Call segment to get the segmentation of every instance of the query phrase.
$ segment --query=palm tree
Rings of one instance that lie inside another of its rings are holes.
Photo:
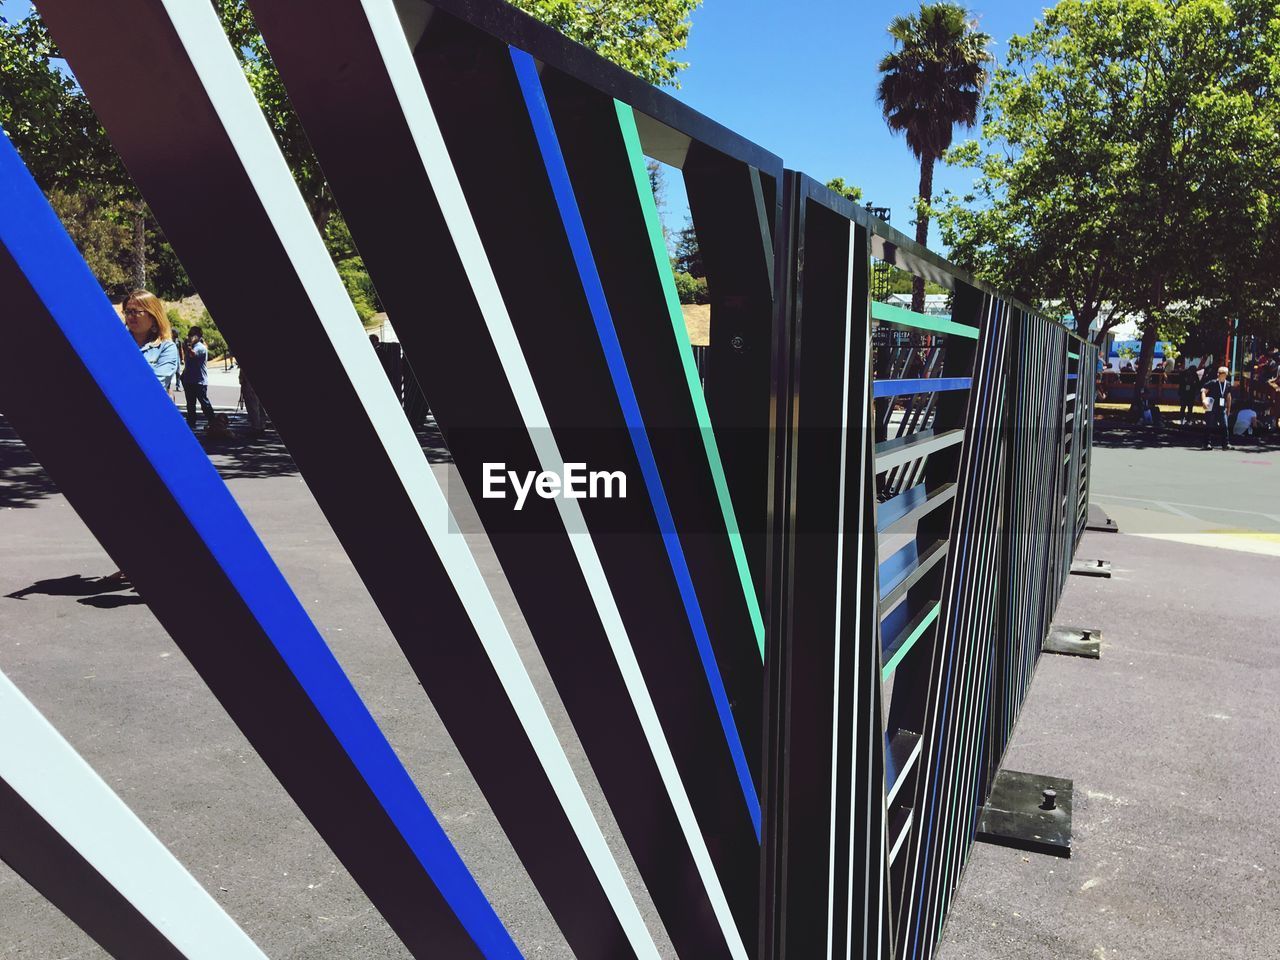
[[[916,241],[926,246],[929,220],[927,205],[932,201],[934,164],[952,144],[954,124],[972,127],[976,122],[980,96],[988,78],[986,64],[994,60],[988,51],[991,35],[977,30],[977,22],[964,7],[949,2],[921,3],[919,14],[893,18],[888,28],[896,48],[884,56],[879,65],[881,76],[876,95],[890,130],[905,133],[908,147],[920,163],[919,196],[922,202],[917,218]],[[913,284],[912,309],[921,312],[924,304],[924,279],[916,277]]]

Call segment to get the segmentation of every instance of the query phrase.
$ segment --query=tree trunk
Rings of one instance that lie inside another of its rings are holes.
[[[926,155],[921,158],[919,189],[919,196],[923,206],[931,203],[934,169],[936,158],[931,155]],[[912,295],[912,310],[921,314],[924,309],[925,279],[917,275],[913,278]],[[927,209],[917,209],[916,242],[922,246],[927,246],[929,219]]]
[[[1085,307],[1076,318],[1076,331],[1078,336],[1086,342],[1090,340],[1090,329],[1093,323],[1097,318],[1099,311],[1097,307]]]
[[[1150,392],[1150,374],[1153,362],[1155,348],[1158,340],[1158,321],[1151,317],[1147,317],[1144,322],[1139,360],[1135,382],[1135,401],[1140,390],[1146,387]],[[1154,400],[1156,395],[1152,394],[1152,400]]]
[[[133,222],[131,260],[131,282],[134,289],[139,291],[147,288],[146,233],[146,207],[144,202],[139,200],[135,208]]]

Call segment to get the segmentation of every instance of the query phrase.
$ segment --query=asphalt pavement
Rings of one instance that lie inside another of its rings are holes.
[[[1112,579],[1071,577],[1055,619],[1058,624],[1097,628],[1103,635],[1100,661],[1043,655],[1004,767],[1073,779],[1073,856],[1066,861],[986,844],[976,845],[944,931],[940,960],[1275,960],[1280,954],[1280,834],[1273,812],[1280,804],[1280,601],[1280,450],[1264,447],[1201,451],[1195,433],[1127,431],[1100,436],[1094,452],[1092,499],[1117,521],[1120,534],[1087,532],[1076,556],[1112,561]]]
[[[1113,579],[1072,577],[1056,616],[1058,623],[1102,630],[1101,660],[1044,655],[1004,765],[1008,769],[1070,778],[1073,782],[1073,853],[1069,861],[986,844],[976,845],[944,932],[940,960],[1273,960],[1280,955],[1280,833],[1273,811],[1280,805],[1280,668],[1277,664],[1279,557],[1123,533],[1087,533],[1078,555],[1112,561]]]
[[[1122,534],[1087,534],[1079,555],[1112,560],[1113,580],[1072,578],[1056,619],[1103,631],[1102,661],[1044,657],[1005,765],[1075,780],[1075,855],[1068,862],[980,844],[975,850],[943,935],[942,960],[1179,960],[1211,956],[1264,960],[1280,957],[1280,831],[1271,812],[1280,800],[1280,670],[1276,663],[1280,452],[1203,453],[1183,443],[1101,437],[1095,451],[1094,496],[1120,523]],[[114,565],[0,419],[0,667],[273,959],[404,958],[404,948],[287,796],[138,597],[94,583]],[[282,444],[270,432],[264,440],[209,445],[211,457],[527,956],[568,960],[568,950]],[[86,935],[0,864],[0,957],[10,960],[105,957]],[[461,521],[624,870],[634,872],[487,543],[465,516]],[[214,403],[233,412],[238,393],[232,375],[215,374]],[[447,455],[429,429],[422,438],[436,469],[447,482]],[[175,559],[172,588],[200,596]]]

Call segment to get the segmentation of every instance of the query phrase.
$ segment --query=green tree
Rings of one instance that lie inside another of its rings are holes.
[[[863,194],[862,188],[850,184],[846,184],[842,177],[834,177],[826,183],[826,187],[836,193],[855,203],[859,202],[862,198]]]
[[[73,191],[86,182],[122,190],[129,186],[129,179],[77,83],[54,65],[60,55],[41,19],[34,12],[12,23],[0,17],[0,123],[43,191],[55,188]]]
[[[691,218],[686,217],[685,226],[675,233],[673,260],[673,270],[685,273],[694,278],[704,277],[705,273],[699,241]]]
[[[77,83],[56,65],[59,54],[41,18],[34,11],[13,23],[0,17],[0,124],[21,155],[42,190],[49,195],[58,192],[57,203],[69,218],[70,232],[94,267],[104,271],[104,287],[146,286],[146,209]],[[89,217],[101,219],[101,224],[90,223]]]
[[[678,87],[677,74],[689,64],[671,59],[672,55],[686,48],[690,27],[689,17],[703,0],[554,0],[512,0],[513,4],[553,27],[568,37],[651,83]]]
[[[21,19],[9,21],[0,16],[0,123],[108,294],[116,298],[129,289],[157,285],[168,299],[191,293],[189,280],[159,231],[77,82],[60,64],[61,56],[37,11],[31,10]]]
[[[283,153],[315,224],[326,240],[330,239],[330,220],[334,218],[337,210],[332,194],[307,139],[301,123],[291,105],[283,81],[245,0],[212,0],[228,37],[236,52],[246,77]],[[342,224],[338,229],[339,234],[349,235]],[[331,245],[330,253],[340,257],[345,251],[334,252]]]
[[[120,216],[122,210],[117,199],[109,196],[104,198],[100,191],[84,185],[73,191],[60,186],[45,189],[48,200],[89,267],[104,288],[115,292],[134,285],[133,227]]]
[[[935,165],[951,145],[956,124],[971,128],[976,123],[981,94],[987,79],[987,65],[993,59],[987,50],[992,38],[979,30],[966,8],[949,2],[922,3],[918,14],[895,17],[887,29],[896,47],[882,58],[878,68],[881,75],[876,95],[888,127],[894,132],[904,132],[908,148],[920,163],[919,195],[916,222],[916,241],[926,246]],[[912,310],[923,309],[924,281],[918,277],[913,287]]]
[[[1149,371],[1157,339],[1180,340],[1190,326],[1220,320],[1225,338],[1227,316],[1275,305],[1278,150],[1277,111],[1270,90],[1280,72],[1280,16],[1273,0],[1061,0],[1028,35],[1011,40],[1008,62],[991,83],[981,141],[954,149],[947,159],[981,171],[972,195],[952,199],[942,216],[944,238],[957,260],[1046,310],[1071,314],[1084,334],[1106,304],[1113,306],[1112,318],[1139,314],[1143,321],[1139,374]]]
[[[687,273],[678,270],[674,275],[676,290],[680,304],[703,304],[709,302],[708,282],[705,277],[694,277]]]

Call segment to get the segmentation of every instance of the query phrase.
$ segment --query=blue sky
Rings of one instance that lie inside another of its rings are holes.
[[[893,16],[918,10],[919,4],[896,0],[875,4],[862,0],[708,0],[694,13],[688,49],[680,59],[690,63],[674,96],[782,157],[788,167],[801,170],[824,182],[836,175],[863,188],[864,199],[891,208],[893,225],[913,235],[911,202],[918,190],[919,169],[901,137],[890,135],[875,101],[878,61],[892,45],[885,28]],[[1042,0],[968,0],[983,29],[994,37],[993,53],[1002,61],[1010,36],[1027,32],[1047,4]],[[966,190],[972,180],[972,172],[938,167],[934,189]],[[670,190],[672,208],[678,203],[677,190]],[[937,232],[931,228],[930,246],[937,244]]]
[[[916,10],[919,5],[897,0],[882,4],[843,0],[708,0],[694,13],[688,50],[679,58],[690,63],[673,95],[782,157],[786,164],[824,181],[839,175],[864,189],[864,198],[891,208],[893,225],[911,234],[911,201],[918,187],[918,167],[901,138],[888,133],[874,99],[878,60],[891,45],[885,28],[891,16]],[[969,0],[982,28],[995,37],[994,53],[1002,60],[1010,36],[1027,31],[1044,8],[1044,0]],[[683,222],[685,203],[678,177],[668,177],[668,224],[678,228]],[[934,188],[966,189],[973,178],[969,172],[938,167]],[[0,15],[22,16],[31,5],[25,0],[0,0]],[[931,230],[930,246],[938,243],[936,230]]]

